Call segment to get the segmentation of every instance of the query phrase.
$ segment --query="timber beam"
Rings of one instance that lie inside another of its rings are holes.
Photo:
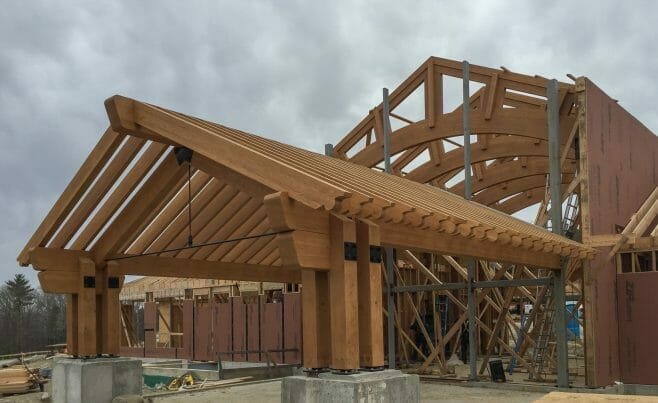
[[[113,263],[116,275],[132,275],[210,279],[245,281],[257,281],[291,283],[301,283],[301,277],[298,269],[289,267],[257,265],[253,264],[198,260],[155,256],[145,256],[115,255],[108,260],[108,264]],[[78,270],[77,263],[79,259],[84,258],[90,259],[93,255],[89,252],[49,248],[34,248],[29,255],[29,261],[35,269],[40,270],[39,278],[46,280],[41,287],[60,290],[47,292],[67,292],[72,288],[63,288],[69,279],[73,281]],[[48,285],[51,280],[53,285]]]
[[[462,256],[470,256],[488,260],[522,264],[555,269],[560,269],[560,256],[540,250],[515,246],[513,242],[505,245],[498,242],[490,242],[472,237],[466,238],[450,235],[444,232],[421,230],[403,224],[385,223],[380,225],[380,241],[382,245],[403,249],[420,250]],[[311,209],[301,205],[290,198],[285,193],[279,192],[266,197],[264,202],[274,231],[292,231],[277,236],[284,265],[297,266],[308,269],[329,270],[328,260],[329,240],[328,220],[330,215],[327,211]]]
[[[467,239],[435,232],[415,230],[407,226],[385,224],[380,227],[382,245],[404,249],[409,249],[447,254],[459,256],[470,256],[498,262],[515,263],[554,269],[560,269],[560,256],[553,254],[527,249],[474,239]]]

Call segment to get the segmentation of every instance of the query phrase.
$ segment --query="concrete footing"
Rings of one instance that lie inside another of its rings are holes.
[[[125,358],[67,359],[56,360],[52,373],[52,403],[85,403],[89,402],[102,403],[111,403],[114,397],[122,395],[142,395],[142,361]]]
[[[419,379],[417,375],[409,375],[396,370],[384,370],[376,372],[361,372],[356,374],[342,375],[328,373],[322,373],[317,377],[297,376],[287,377],[282,380],[281,398],[282,402],[300,403],[305,402],[311,403],[330,402],[395,402],[415,403],[419,401]]]

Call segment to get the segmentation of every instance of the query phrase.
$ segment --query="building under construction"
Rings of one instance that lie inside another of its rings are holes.
[[[359,369],[400,368],[419,374],[487,380],[490,360],[502,360],[505,370],[534,381],[602,387],[615,382],[658,385],[658,330],[651,312],[655,304],[658,195],[657,137],[585,76],[565,82],[432,57],[369,112],[345,137],[322,155],[118,95],[105,101],[110,126],[17,259],[37,269],[44,291],[68,294],[67,344],[73,356],[119,355],[181,358],[204,361],[226,360],[298,363],[315,375],[327,368],[347,375]],[[453,374],[456,358],[469,365],[468,374]],[[124,284],[124,275],[147,276]]]

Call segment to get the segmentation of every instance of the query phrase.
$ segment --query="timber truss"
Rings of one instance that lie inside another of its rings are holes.
[[[44,291],[68,294],[67,334],[70,351],[79,357],[118,353],[120,336],[119,293],[124,275],[134,275],[302,283],[304,367],[349,372],[359,368],[378,368],[384,365],[381,264],[383,247],[451,256],[469,256],[483,260],[560,271],[563,259],[578,261],[592,258],[596,250],[437,187],[371,169],[372,164],[359,164],[321,155],[121,96],[114,96],[105,102],[111,125],[17,258],[20,264],[40,269],[39,278]],[[524,146],[541,148],[542,140],[534,137]],[[492,148],[501,142],[494,138],[489,143]],[[502,275],[507,271],[488,266]]]
[[[547,94],[547,78],[514,73],[503,67],[499,69],[471,65],[468,79],[476,90],[470,94],[467,107],[470,111],[472,200],[507,214],[513,214],[537,204],[535,223],[539,226],[549,226],[548,213],[550,208]],[[462,62],[431,57],[390,94],[389,100],[389,116],[383,116],[384,103],[374,106],[363,120],[332,148],[332,156],[375,169],[383,169],[386,119],[391,122],[390,147],[392,174],[461,195],[465,192],[463,101],[447,110],[450,79],[464,80]],[[511,265],[491,260],[478,260],[475,275],[478,282],[476,315],[478,352],[484,359],[478,372],[482,375],[492,354],[506,354],[520,368],[524,368],[533,379],[539,379],[556,370],[554,324],[554,300],[551,290],[553,273],[527,265]],[[420,255],[405,249],[399,252],[395,272],[397,352],[398,361],[406,364],[421,363],[419,373],[427,372],[432,362],[437,361],[439,373],[446,374],[448,358],[457,351],[466,334],[462,327],[468,318],[465,289],[468,281],[465,260],[442,254]],[[584,124],[583,85],[559,82],[558,89],[560,192],[566,207],[560,228],[570,238],[579,237],[581,202],[579,195],[581,178],[578,139]],[[570,260],[565,267],[568,292],[574,300],[569,320],[583,322],[575,313],[583,306],[582,268],[578,260]],[[521,325],[510,313],[510,305],[521,301],[536,307]],[[581,356],[584,350],[582,340],[571,333],[570,338]],[[433,320],[423,320],[431,312]]]

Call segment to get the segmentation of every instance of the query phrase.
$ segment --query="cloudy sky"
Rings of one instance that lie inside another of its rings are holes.
[[[122,94],[321,152],[325,142],[337,142],[379,101],[382,87],[394,88],[431,55],[496,67],[502,65],[514,71],[567,80],[564,74],[587,75],[654,131],[658,131],[656,76],[658,69],[658,2],[435,1],[391,2],[339,1],[316,2],[300,1],[99,1],[89,2],[5,0],[0,8],[0,138],[3,150],[0,160],[0,282],[22,270],[35,278],[31,269],[20,269],[14,259],[108,124],[102,101],[113,94]]]

